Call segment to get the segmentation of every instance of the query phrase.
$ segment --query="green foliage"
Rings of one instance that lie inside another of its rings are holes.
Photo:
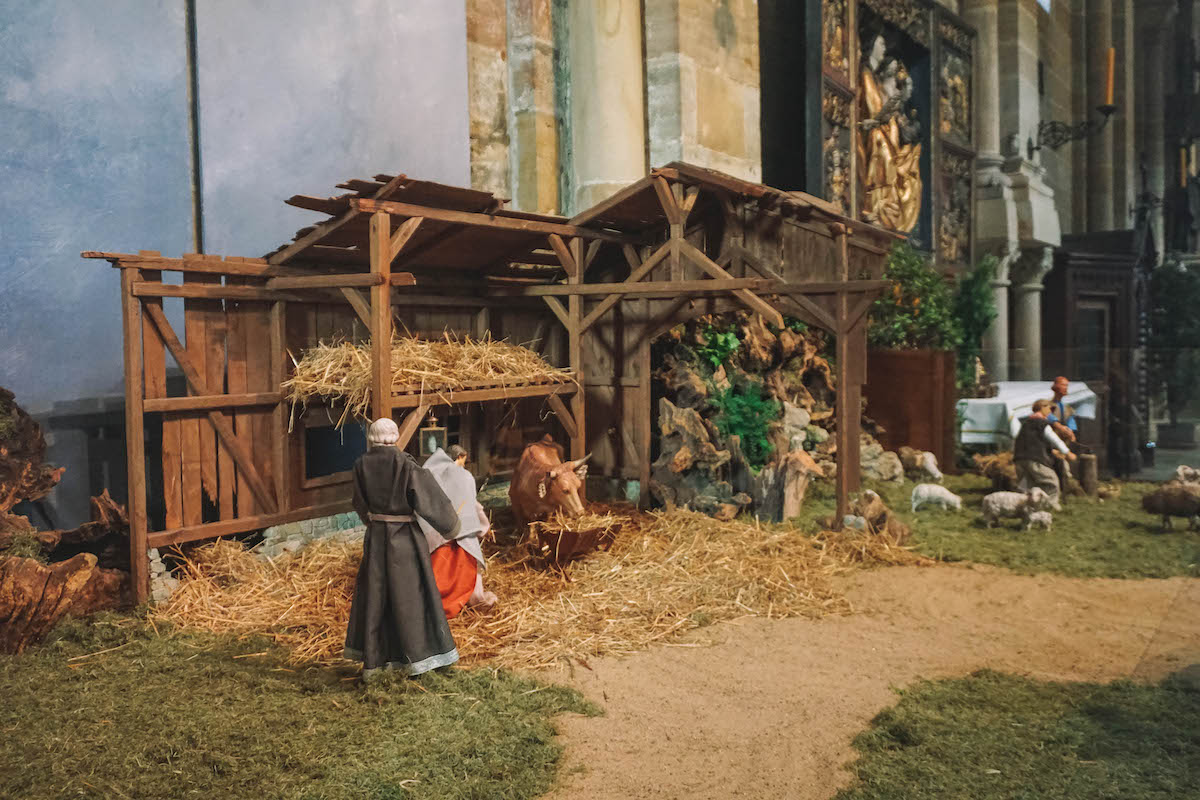
[[[23,530],[14,534],[9,540],[7,544],[0,548],[0,558],[9,556],[13,557],[30,558],[45,563],[45,558],[41,544],[32,531]]]
[[[728,360],[740,348],[740,341],[737,335],[736,326],[731,324],[729,328],[722,330],[710,324],[704,326],[702,333],[705,343],[696,347],[695,352],[701,360],[715,370]]]
[[[280,650],[263,641],[159,629],[160,635],[137,618],[103,615],[89,622],[71,620],[59,626],[44,643],[21,655],[0,658],[0,728],[11,733],[0,751],[0,797],[47,798],[279,798],[283,800],[319,800],[323,798],[527,798],[550,790],[560,753],[551,717],[564,711],[599,713],[574,690],[548,685],[504,671],[453,669],[409,680],[385,673],[364,687],[351,669],[289,666]]]
[[[723,436],[737,435],[740,439],[742,449],[750,466],[759,467],[765,465],[774,449],[768,438],[769,424],[780,417],[782,409],[779,402],[768,397],[761,383],[745,380],[732,384],[728,389],[714,394],[711,399],[717,411],[713,421]]]
[[[906,242],[899,242],[893,248],[883,277],[893,282],[893,288],[876,300],[872,308],[868,337],[870,346],[883,349],[927,349],[956,350],[962,342],[962,330],[955,312],[954,296],[949,284],[933,267],[926,256]]]
[[[957,382],[960,390],[966,390],[975,383],[975,359],[981,355],[983,337],[997,315],[991,282],[996,275],[997,261],[994,256],[987,255],[973,269],[960,275],[954,299],[954,311],[961,333],[961,341],[957,354]]]
[[[1171,677],[1156,687],[1120,681],[1105,685],[1045,682],[983,670],[964,678],[923,681],[902,691],[899,704],[880,713],[854,743],[862,756],[853,766],[857,783],[837,795],[837,800],[972,798],[978,800],[1055,797],[1064,800],[1180,798],[1200,796],[1200,694],[1181,677]]]
[[[1173,423],[1200,387],[1200,310],[1200,273],[1194,270],[1164,265],[1153,272],[1151,279],[1152,308],[1151,312],[1150,361],[1156,383],[1165,388],[1168,412]]]
[[[805,333],[808,329],[808,325],[798,318],[790,316],[784,316],[784,328],[794,333]],[[765,327],[772,333],[778,335],[782,329],[772,323],[768,322]]]

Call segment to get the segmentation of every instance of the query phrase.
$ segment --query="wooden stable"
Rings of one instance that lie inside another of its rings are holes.
[[[328,216],[264,258],[86,252],[121,269],[132,559],[135,587],[141,600],[148,592],[147,548],[197,541],[350,510],[350,474],[345,471],[315,478],[305,473],[303,437],[322,415],[328,425],[339,410],[312,406],[297,420],[281,389],[294,353],[338,336],[371,342],[373,418],[402,411],[401,445],[406,447],[429,410],[479,404],[479,412],[465,416],[464,442],[484,470],[497,450],[498,403],[529,399],[553,412],[569,441],[572,459],[593,451],[594,474],[638,480],[645,498],[652,454],[651,341],[672,327],[700,315],[746,308],[780,325],[784,312],[835,334],[838,388],[836,415],[838,520],[858,482],[859,407],[866,374],[866,313],[880,290],[891,234],[841,216],[826,202],[679,163],[659,169],[574,219],[510,211],[492,194],[388,175],[338,185],[349,193],[331,199],[295,195],[288,203]],[[415,335],[470,334],[532,343],[549,361],[570,370],[575,383],[481,385],[453,391],[438,386],[391,387],[390,342],[397,322]],[[146,419],[162,426],[163,519],[151,521],[147,509]],[[167,396],[167,352],[187,378],[187,396]],[[181,297],[183,338],[169,321]],[[163,273],[182,273],[182,283],[163,282]]]

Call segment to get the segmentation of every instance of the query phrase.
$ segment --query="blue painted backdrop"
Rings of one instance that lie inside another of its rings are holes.
[[[91,411],[108,406],[110,421],[119,419],[122,372],[118,276],[106,263],[80,260],[80,250],[159,250],[170,256],[192,250],[185,16],[183,0],[37,0],[0,0],[0,271],[0,384],[15,392],[21,405],[47,422],[53,461],[69,469],[51,499],[57,522],[69,526],[85,519],[89,494],[101,485],[123,484],[119,457],[82,427],[103,421]],[[464,0],[257,0],[199,0],[197,12],[203,206],[207,252],[258,257],[286,240],[316,216],[282,204],[293,193],[328,194],[341,179],[394,171],[460,185],[470,184]]]

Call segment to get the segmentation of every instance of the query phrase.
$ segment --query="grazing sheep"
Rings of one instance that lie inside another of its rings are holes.
[[[1040,527],[1048,531],[1051,529],[1052,521],[1052,516],[1050,512],[1044,511],[1033,511],[1027,515],[1025,523],[1025,530],[1029,530],[1034,527]]]
[[[988,528],[992,528],[997,520],[1009,517],[1025,518],[1034,511],[1048,511],[1054,509],[1055,504],[1051,497],[1042,489],[1035,487],[1025,493],[1015,492],[994,492],[984,497],[982,504],[982,510],[985,523]]]
[[[1150,513],[1163,516],[1163,529],[1172,529],[1171,516],[1186,517],[1193,529],[1200,527],[1200,484],[1192,483],[1181,483],[1172,481],[1143,497],[1142,502],[1143,509]]]
[[[902,446],[897,452],[906,473],[919,473],[938,483],[942,482],[944,478],[943,473],[939,470],[936,456],[932,452],[916,450],[910,447]]]
[[[1176,470],[1176,479],[1181,482],[1188,483],[1200,482],[1200,469],[1195,468],[1185,465],[1179,465]]]
[[[946,510],[960,511],[962,506],[962,499],[939,484],[918,484],[913,490],[911,496],[911,503],[912,511],[916,512],[924,505],[938,506]]]

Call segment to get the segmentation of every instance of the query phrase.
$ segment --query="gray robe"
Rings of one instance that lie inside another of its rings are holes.
[[[479,538],[487,531],[490,524],[477,499],[477,491],[474,478],[468,470],[455,463],[440,447],[424,464],[424,469],[428,471],[446,494],[456,511],[460,527],[454,536],[443,536],[429,521],[419,516],[417,521],[426,537],[429,553],[454,540],[477,561],[478,569],[483,570],[486,565]]]
[[[363,661],[364,671],[390,667],[411,676],[454,663],[459,658],[446,618],[430,563],[425,537],[416,522],[370,521],[369,514],[396,516],[420,514],[437,532],[452,537],[458,528],[458,514],[435,480],[408,455],[392,446],[371,447],[354,465],[354,507],[367,526],[363,554],[350,614],[344,654],[347,659]]]

